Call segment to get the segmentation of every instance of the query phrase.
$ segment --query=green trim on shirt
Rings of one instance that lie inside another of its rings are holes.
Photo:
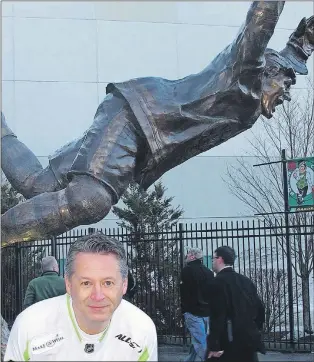
[[[104,338],[107,332],[108,327],[107,327],[102,335],[99,339],[99,342],[101,342]]]
[[[67,295],[67,307],[68,311],[71,321],[76,333],[78,338],[81,343],[82,341],[82,339],[78,330],[75,322],[74,319],[71,309],[70,304],[70,297],[68,293]]]
[[[143,362],[147,361],[149,357],[149,355],[147,347],[146,346],[143,352],[140,356],[138,360],[138,361]]]
[[[25,361],[29,361],[30,360],[29,351],[29,340],[27,340],[26,345],[25,352],[24,350],[23,357]]]
[[[72,311],[70,304],[70,295],[68,294],[66,295],[67,301],[67,307],[70,318],[73,326],[80,342],[82,342],[82,338],[77,327]],[[102,335],[99,339],[99,342],[101,342],[104,338],[108,330],[109,326],[109,324],[105,329]]]

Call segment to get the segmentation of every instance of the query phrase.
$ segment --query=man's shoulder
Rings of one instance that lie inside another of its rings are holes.
[[[63,304],[66,305],[66,295],[62,295],[55,297],[46,299],[39,302],[35,303],[28,307],[17,316],[16,322],[19,324],[30,323],[34,323],[34,321],[43,322],[46,318],[50,318],[52,320],[54,316],[60,315],[60,308]],[[24,324],[27,325],[29,324]]]
[[[243,285],[245,285],[248,289],[249,290],[254,291],[256,290],[256,286],[254,282],[247,276],[242,274],[237,274],[239,275],[239,279],[242,281]]]
[[[57,280],[64,280],[64,278],[57,273],[53,273],[49,274],[45,274],[40,277],[38,277],[46,280],[50,279]]]
[[[191,266],[192,265],[188,264],[182,268],[181,273],[181,277],[186,278],[190,276],[191,274]]]
[[[233,270],[223,270],[217,273],[215,277],[215,284],[224,284],[236,279],[238,276],[239,275],[236,271],[232,269]]]
[[[41,282],[42,279],[43,281],[43,276],[38,276],[40,277],[37,277],[33,279],[29,282],[29,285],[33,285]]]
[[[58,275],[54,278],[53,279],[53,280],[61,283],[65,283],[65,279],[62,277]]]
[[[247,276],[243,274],[239,273],[237,273],[238,277],[239,278],[243,280],[245,280],[251,283],[252,283],[251,279]]]
[[[250,278],[232,269],[231,271],[225,271],[218,273],[216,277],[215,278],[216,283],[218,284],[222,284],[226,283],[227,284],[234,285],[236,280],[237,282],[238,280],[237,284],[243,285],[250,286],[254,287],[254,284]]]
[[[117,310],[117,314],[119,321],[124,320],[124,323],[128,325],[133,329],[139,329],[148,331],[151,330],[155,330],[155,325],[152,319],[143,311],[137,307],[133,304],[123,299],[120,305]]]
[[[188,264],[182,268],[181,273],[183,274],[189,271],[190,269],[190,265]]]
[[[48,285],[46,284],[55,285],[64,284],[65,286],[65,281],[63,277],[62,277],[57,274],[53,274],[55,275],[44,275],[40,277],[35,279],[34,278],[35,284],[43,284]],[[35,280],[37,279],[37,281]]]
[[[29,282],[30,286],[32,284],[45,283],[50,281],[48,280],[58,281],[60,280],[64,281],[64,278],[60,276],[57,274],[53,275],[53,278],[51,278],[51,275],[44,275],[46,274],[42,275],[33,279]]]
[[[237,279],[248,284],[253,284],[252,280],[247,276],[233,270],[233,273],[232,274],[234,279]]]
[[[202,264],[201,268],[205,271],[205,273],[209,275],[214,277],[214,274],[212,270],[206,266]]]

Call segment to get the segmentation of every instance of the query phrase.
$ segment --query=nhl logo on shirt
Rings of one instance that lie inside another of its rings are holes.
[[[93,353],[94,351],[94,344],[86,344],[84,350],[86,353]]]

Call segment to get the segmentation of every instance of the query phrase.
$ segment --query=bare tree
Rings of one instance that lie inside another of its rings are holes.
[[[271,339],[281,331],[281,327],[286,325],[287,319],[288,301],[286,288],[287,282],[287,273],[282,269],[269,269],[265,267],[263,268],[257,268],[255,273],[251,277],[257,288],[258,293],[264,302],[265,306],[265,314],[264,333]],[[297,284],[292,288],[298,292],[294,293],[293,300],[295,305],[301,293],[298,291]],[[284,337],[280,332],[278,340],[282,339]],[[282,327],[282,332],[286,333],[286,328]]]
[[[294,96],[291,102],[285,103],[277,111],[271,121],[262,118],[262,132],[253,134],[253,138],[250,142],[251,149],[244,157],[238,158],[235,164],[228,166],[227,177],[224,181],[228,184],[230,191],[238,198],[245,203],[250,211],[259,214],[275,213],[284,211],[283,185],[281,163],[276,163],[254,168],[250,161],[254,160],[254,163],[267,163],[280,160],[282,149],[286,149],[287,158],[300,158],[314,156],[314,105],[313,82],[308,79],[308,85],[304,96],[301,92]],[[292,235],[291,240],[291,248],[293,267],[297,277],[301,278],[304,329],[306,333],[313,333],[310,310],[310,277],[313,272],[314,245],[314,212],[309,212],[289,214],[289,228]],[[263,217],[269,226],[274,226],[279,217],[278,215],[264,215]],[[278,235],[277,242],[284,247],[286,241],[284,237]]]
[[[276,237],[275,235],[278,231],[279,227],[274,230],[272,226],[268,231],[264,230],[265,234],[268,234],[269,242],[263,245],[259,244],[254,250],[244,250],[240,255],[239,259],[244,260],[248,260],[241,272],[252,280],[256,286],[258,294],[264,303],[265,309],[265,321],[263,329],[265,340],[281,340],[286,337],[288,332],[287,327],[289,304],[289,299],[287,293],[287,289],[288,277],[286,264],[282,257],[284,250],[279,246],[274,244]],[[301,280],[295,278],[293,281],[293,304],[297,312],[297,301],[302,297],[301,288]],[[271,229],[275,233],[268,233]]]
[[[1,362],[3,360],[9,336],[9,328],[8,324],[12,325],[14,317],[20,312],[17,308],[16,301],[17,288],[23,286],[27,286],[29,282],[33,277],[37,276],[40,269],[40,263],[45,251],[45,247],[24,248],[20,262],[21,269],[23,272],[21,276],[22,283],[19,285],[15,282],[17,270],[16,269],[16,262],[17,260],[15,246],[1,247],[1,283],[1,293],[2,291],[1,305]],[[1,214],[24,200],[23,196],[14,190],[3,174],[1,176]],[[23,291],[22,289],[21,294],[22,296]]]
[[[4,359],[5,352],[7,344],[9,338],[9,334],[10,332],[8,326],[6,322],[1,315],[1,361],[5,360]]]
[[[133,273],[137,281],[138,292],[134,296],[137,306],[150,314],[156,325],[159,335],[170,335],[170,326],[177,325],[178,321],[177,315],[180,311],[180,301],[178,297],[176,300],[172,297],[179,294],[179,284],[180,266],[178,262],[180,257],[176,233],[176,226],[184,211],[180,206],[173,206],[174,197],[166,197],[166,189],[159,180],[151,190],[145,191],[135,184],[131,185],[122,197],[124,208],[113,207],[113,212],[120,220],[117,224],[128,232],[128,239],[133,246],[129,255],[129,262]],[[174,303],[166,303],[170,300],[174,300]]]
[[[5,177],[3,173],[1,173],[1,214],[17,204],[22,201],[22,196],[15,191],[8,182]],[[3,361],[7,343],[9,336],[9,329],[7,323],[1,315],[1,361]],[[3,260],[2,268],[5,263]]]

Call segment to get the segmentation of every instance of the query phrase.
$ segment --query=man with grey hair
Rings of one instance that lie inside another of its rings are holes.
[[[66,292],[65,286],[65,282],[63,278],[59,276],[59,268],[57,260],[52,256],[47,256],[42,259],[41,264],[42,274],[41,276],[30,281],[26,290],[24,301],[23,305],[24,309],[28,307],[37,302],[50,298],[65,294]]]
[[[186,260],[187,264],[183,269],[181,273],[180,289],[181,299],[181,306],[186,326],[191,335],[192,342],[189,354],[185,361],[195,361],[197,360],[204,361],[206,350],[206,339],[209,326],[210,305],[209,302],[209,289],[214,277],[214,273],[203,264],[203,253],[201,249],[197,248],[192,248],[187,251]]]
[[[78,239],[71,245],[67,257],[65,273],[65,278],[67,294],[38,303],[22,312],[17,318],[12,328],[5,356],[4,361],[37,360],[44,361],[50,360],[61,361],[81,361],[85,360],[102,361],[157,361],[157,337],[155,325],[149,316],[126,300],[122,299],[127,290],[128,278],[128,269],[125,249],[120,242],[101,233],[95,233]]]

